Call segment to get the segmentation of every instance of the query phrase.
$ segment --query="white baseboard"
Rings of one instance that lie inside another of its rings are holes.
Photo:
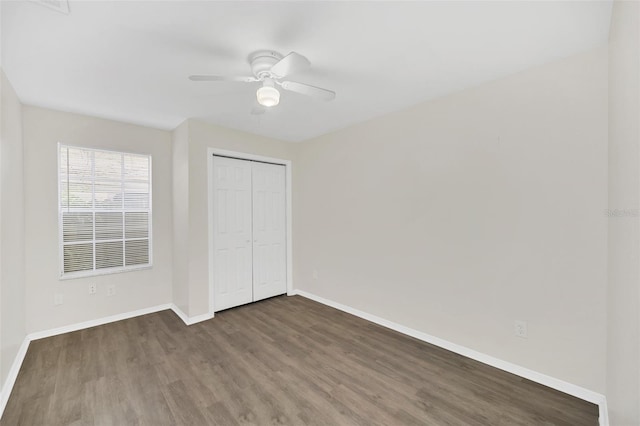
[[[214,313],[208,313],[200,315],[193,317],[189,317],[176,305],[172,303],[170,306],[171,308],[180,318],[187,326],[200,322],[208,320],[214,317]]]
[[[600,426],[610,426],[608,411],[608,407],[606,398],[603,394],[601,403],[598,404],[599,408],[599,422]]]
[[[1,418],[11,393],[21,367],[27,352],[30,342],[28,336],[25,337],[15,357],[6,379],[2,387],[0,401],[0,418]]]
[[[205,314],[193,317],[189,317],[174,304],[170,303],[156,306],[114,315],[97,319],[69,325],[47,330],[32,333],[27,336],[30,341],[50,337],[57,335],[80,330],[110,323],[139,316],[170,309],[174,311],[186,325],[190,325],[213,318],[213,314]]]
[[[606,399],[604,395],[561,380],[488,355],[425,333],[410,328],[359,310],[307,292],[302,290],[294,290],[287,295],[298,295],[364,319],[385,327],[456,353],[513,374],[598,405],[600,426],[609,426]]]
[[[493,357],[401,325],[350,307],[301,290],[292,290],[288,295],[298,295],[362,318],[388,328],[486,364],[514,374],[598,405],[600,426],[609,426],[609,422],[606,399],[603,395],[575,385]],[[0,392],[0,417],[2,416],[31,341],[118,321],[169,309],[173,310],[176,314],[187,326],[213,318],[214,314],[209,313],[193,317],[189,317],[174,304],[166,304],[61,327],[29,334],[25,338],[15,358],[7,378]]]
[[[27,336],[31,341],[80,330],[118,321],[135,317],[173,308],[170,304],[164,304],[142,309],[114,315],[97,319],[69,325],[51,329],[32,333]]]

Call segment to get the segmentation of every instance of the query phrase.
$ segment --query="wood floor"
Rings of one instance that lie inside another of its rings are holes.
[[[3,416],[0,425],[208,425],[275,424],[306,425],[597,425],[598,408],[594,405],[403,335],[298,296],[283,296],[218,313],[214,319],[188,327],[170,310],[32,342]]]

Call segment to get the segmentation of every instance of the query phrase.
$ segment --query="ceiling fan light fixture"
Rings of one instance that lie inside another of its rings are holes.
[[[337,94],[333,91],[298,82],[282,80],[289,75],[303,71],[310,66],[309,60],[296,52],[292,52],[285,56],[273,51],[256,51],[248,57],[253,75],[249,76],[189,75],[190,81],[233,82],[240,82],[247,83],[262,82],[261,87],[257,89],[256,96],[259,106],[268,108],[279,105],[280,93],[276,85],[287,91],[296,93],[324,101],[332,101]],[[257,108],[263,112],[264,108]]]
[[[258,103],[263,106],[270,107],[278,105],[280,97],[280,93],[275,87],[266,85],[258,89],[256,94]]]

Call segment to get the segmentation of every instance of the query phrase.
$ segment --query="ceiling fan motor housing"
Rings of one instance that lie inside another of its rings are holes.
[[[249,61],[251,65],[252,72],[257,79],[262,79],[271,77],[271,68],[284,57],[284,56],[277,52],[269,50],[259,51],[255,52],[249,56]]]

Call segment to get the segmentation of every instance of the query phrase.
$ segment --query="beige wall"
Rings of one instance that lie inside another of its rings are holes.
[[[182,230],[188,229],[187,251],[188,255],[188,269],[186,274],[188,282],[188,309],[183,311],[191,317],[208,313],[209,309],[208,232],[208,191],[207,148],[215,148],[291,160],[291,144],[224,128],[196,120],[188,120],[188,165],[180,164],[184,160],[174,159],[174,169],[188,170],[188,204],[178,197],[174,201],[174,209],[180,210],[179,217],[177,212],[173,225]],[[174,131],[173,142],[182,146],[185,138],[183,125]],[[182,187],[184,176],[175,175],[173,184]],[[178,149],[174,145],[174,152]],[[184,221],[188,222],[185,226]]]
[[[294,281],[297,288],[539,372],[603,393],[605,389],[605,322],[607,222],[604,213],[607,206],[607,50],[602,48],[436,100],[297,145],[294,170]],[[514,320],[528,320],[529,336],[526,340],[514,336]]]
[[[4,384],[19,348],[26,336],[25,293],[25,275],[24,230],[23,163],[22,120],[21,104],[5,74],[0,70],[1,113],[0,186],[0,301],[0,387]]]
[[[96,118],[28,106],[23,106],[25,157],[26,281],[27,328],[29,333],[168,303],[172,300],[172,234],[171,133],[164,131]],[[57,142],[72,145],[150,154],[153,162],[153,245],[154,266],[150,269],[59,281],[58,248],[57,168]],[[53,306],[54,293],[63,293],[64,305]],[[106,291],[108,284],[116,284],[116,296],[107,297]],[[88,290],[90,282],[98,284],[98,294],[89,296]]]
[[[636,2],[615,1],[610,31],[609,68],[609,209],[632,213],[609,218],[608,326],[607,398],[612,425],[640,425],[640,249],[640,229],[637,214],[640,204],[640,152],[639,148],[640,138],[640,29],[640,5]]]

